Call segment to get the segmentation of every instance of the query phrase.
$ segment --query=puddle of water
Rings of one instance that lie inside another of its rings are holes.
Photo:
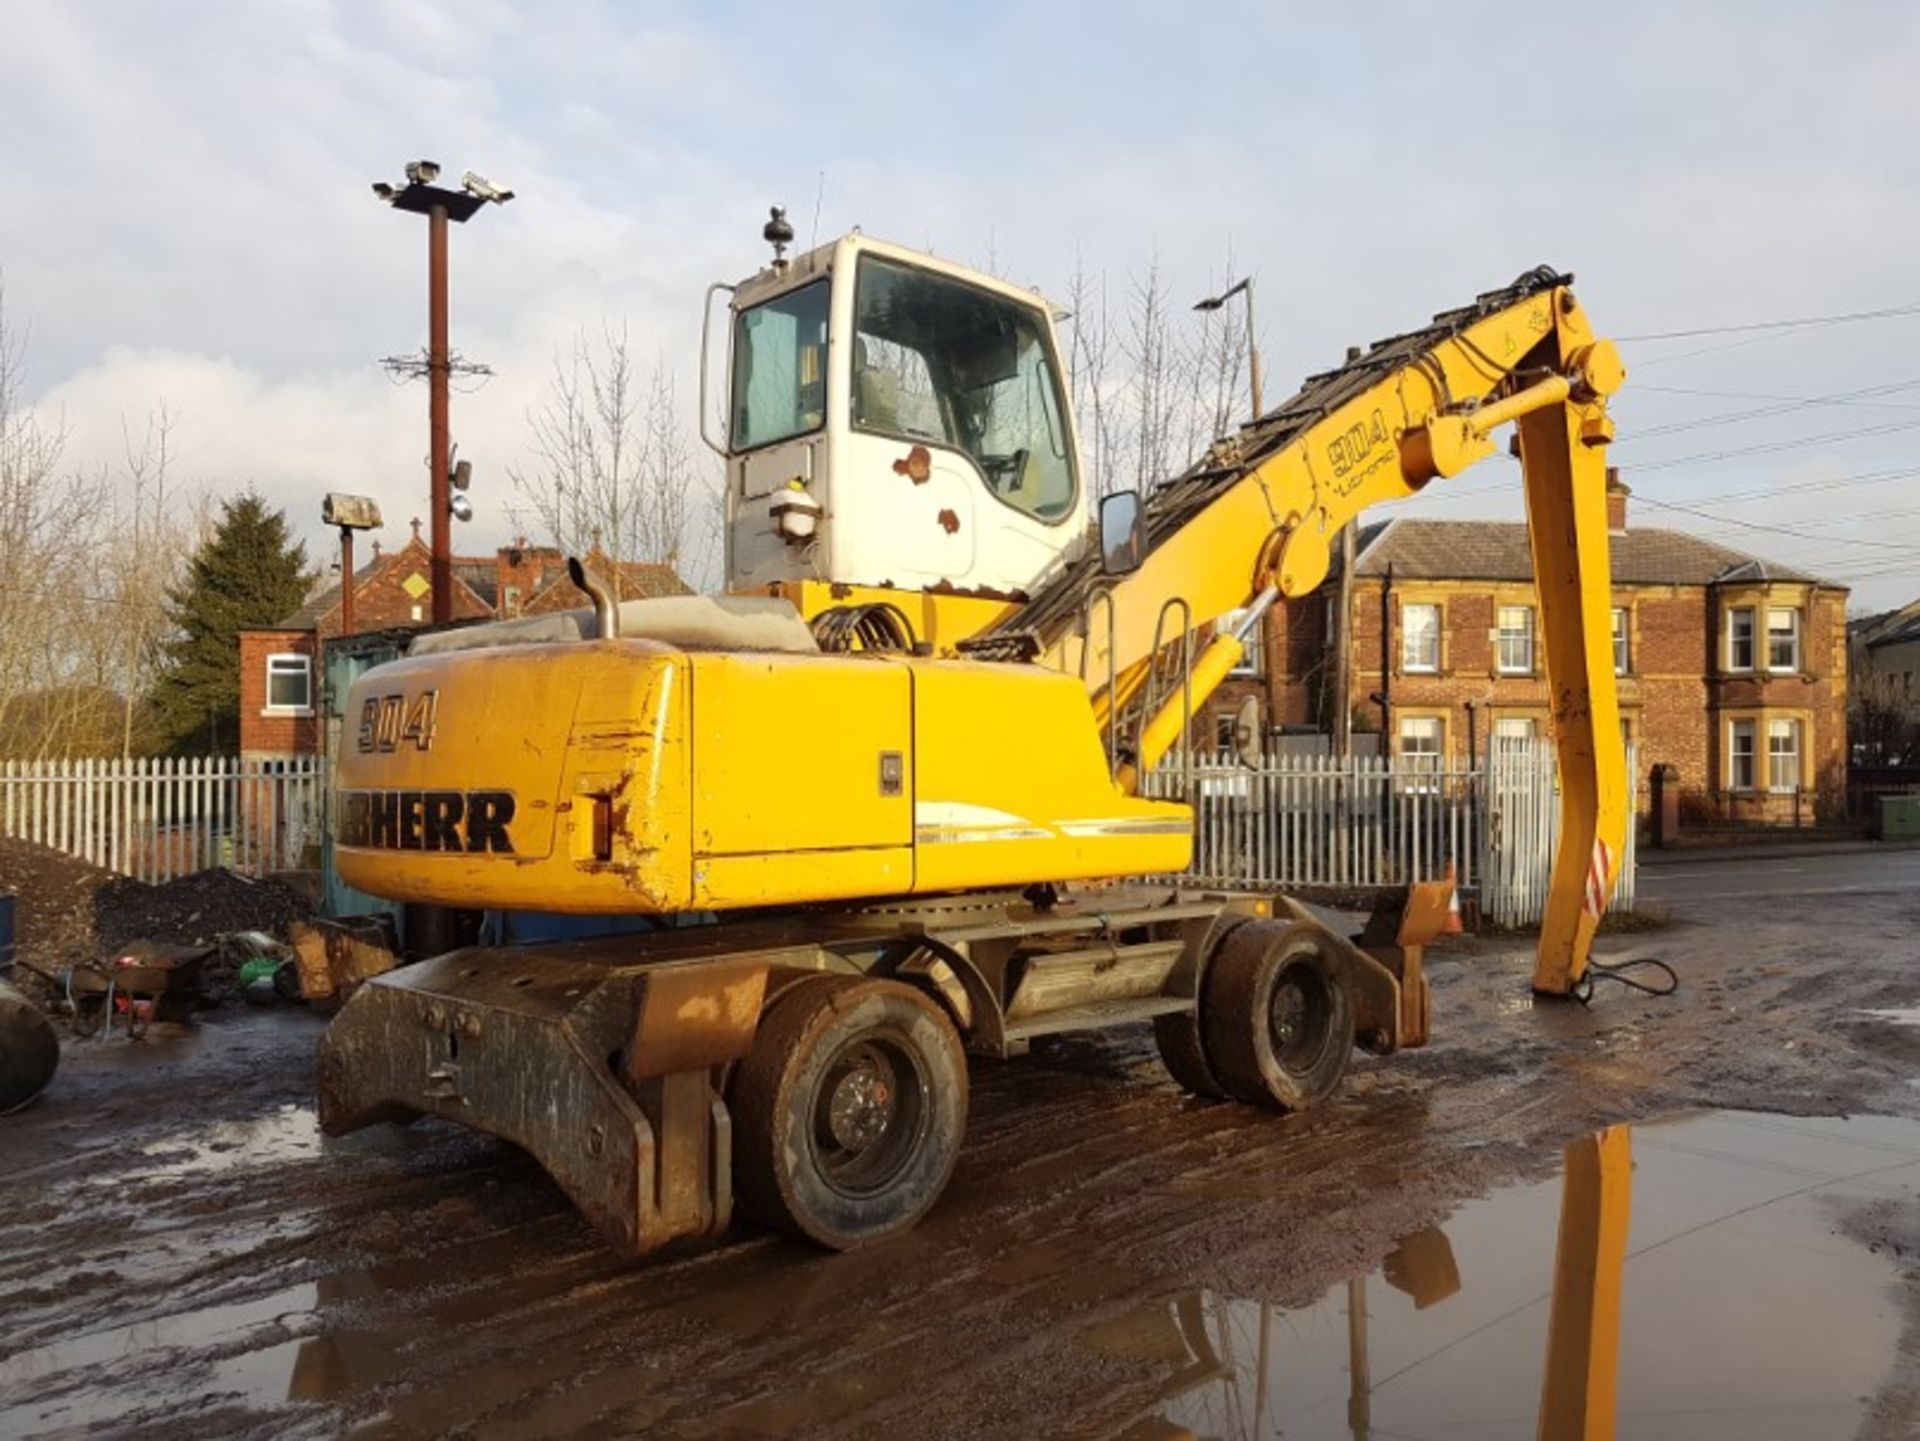
[[[1009,1253],[984,1269],[982,1280],[1025,1312],[1048,1346],[1117,1369],[1114,1396],[1145,1399],[1110,1432],[1139,1441],[1179,1434],[1223,1438],[1524,1438],[1536,1436],[1543,1394],[1563,1394],[1569,1374],[1616,1401],[1617,1438],[1760,1441],[1849,1435],[1894,1365],[1903,1321],[1897,1257],[1877,1255],[1842,1231],[1851,1207],[1892,1201],[1914,1216],[1920,1181],[1920,1124],[1881,1117],[1811,1120],[1745,1113],[1708,1113],[1575,1144],[1563,1178],[1507,1188],[1400,1242],[1372,1274],[1333,1286],[1314,1304],[1293,1310],[1045,1253]],[[441,1303],[434,1290],[447,1275],[506,1274],[525,1249],[525,1234],[508,1231],[474,1243],[470,1251],[333,1274],[264,1295],[59,1340],[0,1361],[0,1432],[32,1434],[122,1420],[152,1402],[155,1363],[179,1373],[161,1392],[284,1410],[287,1426],[331,1424],[324,1407],[418,1373],[417,1339],[465,1320],[475,1297],[458,1287]],[[831,1334],[850,1351],[884,1348],[890,1320],[863,1312],[900,1256],[886,1248],[827,1260],[771,1249],[734,1260],[725,1281],[674,1302],[666,1315],[699,1331],[738,1333],[751,1345],[771,1334]],[[496,1384],[540,1426],[637,1405],[672,1387],[643,1363],[605,1367],[546,1399],[513,1396],[523,1383],[490,1363],[448,1372],[416,1397],[422,1415]],[[766,1377],[774,1392],[727,1411],[727,1425],[770,1436],[856,1416],[931,1378],[908,1367],[869,1375],[839,1370],[805,1387]],[[513,1297],[515,1345],[561,1369],[580,1360],[571,1348],[541,1352],[545,1310],[599,1273],[591,1255]],[[1549,1339],[1556,1308],[1582,1284],[1619,1296],[1618,1323],[1558,1348],[1549,1388]],[[260,1124],[261,1155],[302,1154],[312,1115],[295,1107]],[[1080,1301],[1158,1291],[1161,1299],[1089,1325]],[[1593,1244],[1568,1246],[1566,1215],[1593,1215]],[[651,1285],[639,1273],[614,1277],[644,1307]]]
[[[312,1158],[321,1154],[322,1141],[314,1108],[286,1103],[270,1115],[253,1119],[215,1123],[143,1147],[141,1153],[156,1163],[140,1167],[138,1179],[200,1177],[240,1168],[270,1165]]]
[[[1858,1014],[1872,1019],[1886,1021],[1903,1026],[1920,1026],[1920,1007],[1872,1009],[1861,1010]]]
[[[23,1425],[29,1435],[43,1428],[86,1426],[121,1418],[139,1402],[115,1391],[110,1383],[117,1363],[136,1359],[149,1364],[156,1353],[176,1353],[184,1358],[205,1349],[243,1345],[257,1331],[283,1344],[268,1349],[282,1352],[290,1365],[297,1347],[285,1339],[315,1330],[320,1292],[314,1284],[299,1284],[261,1297],[204,1307],[100,1330],[18,1353],[0,1361],[0,1397],[31,1388],[44,1399],[17,1412],[0,1411],[0,1422]],[[216,1373],[256,1379],[264,1384],[230,1388],[281,1399],[286,1393],[286,1365],[269,1378],[258,1363],[264,1351],[246,1350],[214,1366]]]
[[[1895,1262],[1840,1233],[1846,1203],[1889,1199],[1911,1207],[1920,1188],[1920,1124],[1883,1118],[1811,1120],[1745,1113],[1712,1113],[1620,1132],[1611,1188],[1572,1149],[1563,1179],[1510,1189],[1464,1207],[1440,1227],[1404,1239],[1373,1274],[1330,1288],[1315,1305],[1290,1311],[1203,1290],[1186,1290],[1080,1336],[1089,1350],[1155,1367],[1165,1375],[1161,1397],[1121,1433],[1141,1439],[1185,1432],[1222,1438],[1535,1437],[1543,1403],[1585,1385],[1617,1405],[1617,1429],[1590,1434],[1698,1440],[1849,1436],[1894,1365],[1903,1322]],[[1587,1344],[1561,1347],[1547,1388],[1557,1273],[1565,1317],[1587,1314],[1571,1299],[1584,1284],[1619,1296],[1617,1327],[1598,1322]],[[1593,1207],[1592,1215],[1625,1223],[1624,1263],[1563,1236],[1563,1207]]]

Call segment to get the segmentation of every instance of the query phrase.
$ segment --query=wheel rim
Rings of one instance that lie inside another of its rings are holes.
[[[1283,1070],[1298,1074],[1311,1070],[1328,1045],[1334,1001],[1326,978],[1317,966],[1300,964],[1286,968],[1275,981],[1268,1007],[1268,1027],[1274,1057]]]
[[[874,1033],[852,1039],[835,1052],[823,1070],[814,1095],[810,1136],[818,1173],[834,1191],[854,1199],[886,1191],[911,1164],[925,1136],[930,1084],[923,1067],[904,1038],[891,1033]]]

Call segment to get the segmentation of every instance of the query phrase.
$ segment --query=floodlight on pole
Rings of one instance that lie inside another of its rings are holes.
[[[341,543],[341,635],[351,635],[354,630],[354,570],[353,535],[356,530],[378,529],[382,522],[378,503],[371,497],[341,493],[330,493],[322,501],[322,523],[339,528]]]
[[[430,571],[432,618],[436,624],[451,620],[452,583],[450,519],[451,445],[449,414],[452,361],[448,342],[447,223],[463,223],[487,203],[504,204],[514,193],[468,171],[459,191],[434,185],[442,167],[432,160],[415,160],[404,166],[407,183],[403,188],[376,181],[372,187],[377,197],[395,209],[427,216],[429,223],[429,342],[426,366],[430,388],[430,476],[431,560]]]
[[[1246,312],[1250,391],[1253,421],[1258,421],[1263,413],[1261,374],[1255,325],[1254,292],[1254,278],[1250,275],[1233,284],[1219,295],[1204,299],[1194,305],[1193,310],[1200,312],[1211,312],[1219,310],[1236,295],[1244,296]]]

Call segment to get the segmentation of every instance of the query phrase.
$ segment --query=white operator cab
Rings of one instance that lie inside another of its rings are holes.
[[[1087,499],[1050,306],[1037,294],[908,249],[854,234],[775,265],[731,289],[726,435],[708,442],[725,457],[727,588],[740,593],[805,580],[913,590],[939,587],[1003,597],[1026,593],[1085,545]]]

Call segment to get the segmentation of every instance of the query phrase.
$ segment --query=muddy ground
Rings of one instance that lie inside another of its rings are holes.
[[[1712,878],[1664,887],[1673,925],[1604,941],[1609,958],[1658,953],[1681,972],[1681,993],[1663,1000],[1605,988],[1591,1009],[1528,1001],[1526,942],[1461,940],[1433,958],[1436,1040],[1426,1051],[1357,1064],[1339,1103],[1292,1120],[1184,1098],[1138,1033],[1057,1043],[1016,1064],[976,1063],[969,1140],[947,1198],[918,1232],[873,1250],[835,1258],[744,1228],[725,1246],[679,1259],[625,1265],[607,1254],[534,1165],[503,1144],[434,1122],[322,1142],[312,1126],[309,1067],[320,1020],[296,1011],[222,1010],[187,1032],[71,1044],[53,1090],[0,1131],[0,1434],[544,1436],[552,1435],[994,1437],[1150,1435],[1191,1359],[1152,1344],[1088,1344],[1194,1294],[1303,1307],[1473,1197],[1553,1174],[1563,1144],[1596,1127],[1702,1108],[1920,1118],[1920,1028],[1863,1013],[1920,1005],[1920,852],[1837,863],[1843,884],[1796,897],[1785,883],[1730,889]],[[1905,1333],[1863,1407],[1862,1436],[1920,1435],[1920,1201],[1897,1187],[1833,1213],[1836,1233],[1881,1257]]]

